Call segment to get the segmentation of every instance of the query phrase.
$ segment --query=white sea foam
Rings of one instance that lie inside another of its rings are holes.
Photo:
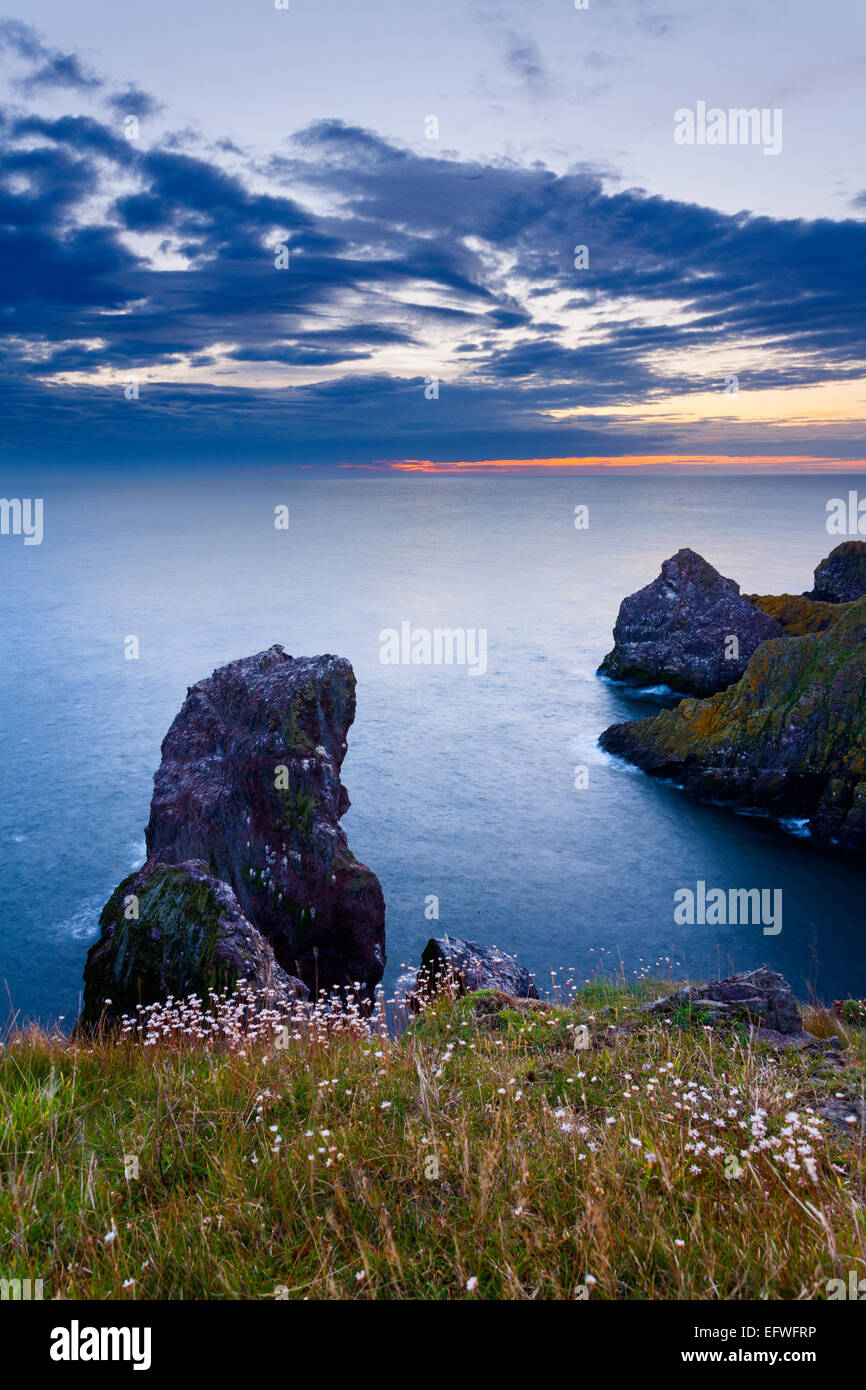
[[[629,694],[637,698],[649,697],[652,698],[682,698],[681,694],[675,691],[670,686],[663,684],[644,687],[623,687],[628,689]]]
[[[68,917],[52,925],[49,930],[58,936],[79,940],[93,940],[99,933],[99,918],[105,899],[101,896],[84,902]]]
[[[628,681],[615,680],[603,675],[594,679],[600,679],[608,685],[629,696],[638,699],[642,698],[659,699],[684,699],[683,693],[675,690],[666,684],[660,684],[648,686],[641,686],[635,685]]]
[[[809,827],[809,818],[796,818],[790,817],[781,819],[780,823],[783,829],[789,833],[799,838],[811,838],[811,831]]]
[[[146,841],[142,838],[141,840],[130,842],[129,846],[129,850],[131,857],[129,864],[130,870],[136,870],[140,868],[145,861],[147,856],[146,847]]]
[[[597,740],[602,731],[600,728],[597,734],[584,733],[569,740],[568,748],[570,757],[574,762],[575,766],[608,766],[615,765],[638,773],[639,769],[601,748]]]
[[[581,741],[583,748],[581,755],[583,763],[609,766],[628,773],[644,776],[643,770],[633,763],[619,755],[611,753],[596,744],[592,745],[588,742]]]

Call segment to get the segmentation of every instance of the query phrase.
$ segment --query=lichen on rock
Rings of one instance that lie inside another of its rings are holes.
[[[757,648],[741,681],[706,699],[685,699],[675,708],[648,719],[611,725],[600,737],[601,747],[636,764],[652,775],[668,778],[694,792],[742,807],[758,807],[778,816],[807,819],[813,836],[859,850],[866,850],[866,597],[850,605],[833,626],[822,632],[766,641]]]
[[[847,605],[815,600],[808,595],[748,595],[748,600],[779,623],[786,636],[797,636],[823,631],[835,624],[845,612]]]

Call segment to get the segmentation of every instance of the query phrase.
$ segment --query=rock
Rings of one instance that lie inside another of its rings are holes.
[[[818,602],[806,595],[748,595],[748,600],[779,623],[785,635],[794,636],[823,631],[837,622],[847,609],[847,605]]]
[[[820,1052],[824,1047],[824,1041],[805,1031],[798,1034],[784,1034],[776,1030],[764,1028],[759,1026],[752,1026],[750,1032],[750,1041],[763,1043],[767,1045],[773,1050],[787,1050],[794,1049],[799,1051]]]
[[[863,851],[866,844],[866,598],[851,604],[832,628],[820,633],[768,641],[757,648],[740,683],[705,700],[688,699],[650,719],[615,724],[603,732],[599,743],[608,751],[628,759],[652,775],[664,777],[695,793],[743,807],[763,809],[773,815],[805,820],[813,837]]]
[[[274,1001],[308,997],[309,991],[301,981],[291,978],[277,963],[268,942],[242,912],[234,893],[226,884],[212,877],[203,861],[191,861],[175,865],[153,864],[128,877],[115,891],[99,918],[103,933],[88,953],[84,974],[84,1006],[80,1022],[89,1028],[101,1019],[110,1026],[126,1014],[135,1014],[136,1006],[197,994],[206,1004],[208,989],[232,991],[242,978],[259,996]]]
[[[536,1016],[552,1012],[553,1005],[534,996],[517,997],[502,991],[481,993],[473,1002],[472,1013],[481,1031],[494,1032],[507,1025],[503,1019],[503,1014],[505,1010],[512,1021],[515,1013],[526,1017],[527,1023],[531,1024]]]
[[[221,978],[236,972],[231,951],[240,951],[237,969],[271,969],[262,938],[286,977],[299,977],[313,993],[340,986],[369,999],[385,966],[384,899],[377,877],[351,854],[340,821],[350,802],[339,776],[355,711],[355,678],[349,661],[332,655],[294,659],[278,646],[222,667],[191,688],[164,741],[146,834],[148,856],[142,881],[157,917],[142,918],[144,928],[121,927],[116,914],[118,895],[129,891],[130,880],[120,886],[103,914],[103,936],[88,956],[85,1016],[99,1016],[100,989],[117,1003],[122,990],[109,981],[117,975],[138,1001],[136,980],[148,980],[148,991],[163,988],[179,996],[187,976],[200,994],[205,966],[193,968],[198,937],[188,935],[189,904],[200,899],[209,924],[201,941],[209,942],[219,925],[213,922],[214,901],[240,916],[239,930],[224,941],[214,967]],[[184,869],[185,877],[169,880],[179,897],[176,909],[156,887],[170,865]],[[149,930],[155,920],[160,946],[153,960]],[[163,954],[173,949],[180,953],[174,967]],[[208,875],[206,890],[192,872]],[[218,893],[221,884],[231,896],[225,903]]]
[[[496,946],[487,946],[449,936],[429,939],[422,955],[418,986],[419,992],[435,988],[437,982],[450,978],[456,982],[460,993],[483,989],[493,989],[520,999],[537,999],[538,995],[529,971],[520,965],[515,958],[502,952]]]
[[[853,1139],[861,1143],[866,1129],[866,1104],[861,1097],[854,1097],[846,1101],[834,1097],[817,1106],[818,1113],[841,1131],[849,1134]]]
[[[809,598],[830,603],[845,603],[857,600],[866,593],[866,541],[846,541],[837,546],[818,566],[814,573],[814,588]]]
[[[703,986],[684,986],[662,999],[640,1006],[638,1012],[650,1015],[667,1015],[684,1006],[712,1014],[712,1021],[738,1020],[781,1035],[801,1037],[804,1032],[799,1011],[790,986],[780,974],[763,966],[755,970],[741,972]]]
[[[639,687],[663,684],[678,692],[705,695],[726,688],[741,677],[756,647],[783,632],[779,622],[741,595],[737,583],[719,574],[704,558],[689,549],[682,549],[662,564],[660,576],[645,588],[623,600],[614,629],[615,646],[600,665],[598,674]],[[732,636],[737,638],[738,652],[735,657],[726,656]]]
[[[254,656],[227,664],[191,688],[162,745],[162,762],[157,772],[146,837],[149,860],[170,863],[203,858],[214,875],[231,885],[245,914],[270,942],[278,961],[288,973],[299,975],[314,992],[360,983],[362,994],[369,996],[385,970],[384,900],[377,877],[350,853],[340,819],[351,803],[339,776],[355,711],[355,678],[349,661],[335,656],[293,658],[277,645]]]

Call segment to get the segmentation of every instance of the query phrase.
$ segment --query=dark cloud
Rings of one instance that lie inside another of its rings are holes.
[[[135,86],[131,85],[108,96],[104,104],[121,120],[130,114],[142,119],[158,114],[163,108],[162,104],[151,94]]]
[[[859,220],[809,222],[727,214],[631,189],[609,194],[597,173],[579,167],[561,176],[542,166],[423,157],[339,121],[321,121],[299,132],[281,155],[243,174],[222,168],[217,151],[137,143],[95,118],[26,116],[0,113],[0,382],[5,434],[12,447],[78,447],[79,436],[137,450],[244,447],[259,453],[335,460],[409,455],[449,457],[538,456],[613,448],[616,438],[600,424],[563,423],[557,412],[656,402],[721,386],[702,363],[710,350],[734,372],[745,359],[761,362],[747,377],[752,389],[846,380],[863,373],[866,228]],[[453,380],[443,368],[439,400],[425,399],[425,379],[440,359],[444,331],[456,356]],[[45,57],[29,30],[1,40],[37,63]],[[383,349],[405,349],[412,367],[384,371],[376,356]],[[69,384],[64,373],[115,373],[115,385]],[[122,398],[122,378],[151,373],[134,405]],[[222,361],[237,371],[237,384],[222,387],[205,375]],[[552,306],[564,302],[585,315],[580,330]],[[589,246],[589,268],[574,269],[574,247]],[[178,368],[199,368],[202,383],[177,381]],[[278,245],[289,247],[289,269],[274,266]],[[286,382],[270,389],[242,383],[252,377]],[[545,296],[541,318],[532,309]]]
[[[79,90],[94,90],[101,86],[101,80],[93,73],[85,69],[75,54],[57,54],[49,57],[37,65],[31,73],[20,83],[22,90],[31,93],[50,88],[69,88]]]
[[[20,57],[34,63],[43,60],[49,52],[43,43],[37,31],[31,26],[23,22],[3,17],[0,21],[0,51],[11,51]]]
[[[10,52],[30,64],[30,69],[25,76],[18,79],[17,84],[21,91],[30,94],[53,88],[94,91],[102,85],[101,78],[85,66],[76,54],[57,51],[47,46],[35,28],[20,21],[3,18],[0,22],[0,51]]]

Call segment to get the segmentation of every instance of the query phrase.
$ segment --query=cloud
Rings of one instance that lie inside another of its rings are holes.
[[[30,93],[50,88],[69,88],[81,91],[91,90],[101,87],[101,80],[94,74],[85,68],[75,54],[56,54],[48,57],[36,67],[20,84],[22,90]]]
[[[864,371],[864,222],[736,216],[629,188],[612,193],[588,167],[559,174],[542,165],[418,155],[368,130],[329,119],[305,127],[264,163],[236,155],[230,172],[219,149],[128,141],[97,118],[0,112],[0,404],[10,448],[91,448],[175,451],[249,449],[253,455],[332,461],[404,456],[456,458],[570,455],[655,447],[692,448],[683,426],[660,422],[650,413],[664,402],[721,390],[726,371],[741,372],[753,390],[855,380]],[[756,426],[742,449],[766,454],[774,447]],[[122,381],[133,373],[142,383],[134,406],[123,398]],[[589,246],[589,268],[574,268],[575,245]],[[427,400],[424,385],[431,374],[440,378],[439,400]],[[29,30],[13,41],[42,61]],[[628,406],[629,423],[611,424],[605,413]],[[278,246],[289,247],[289,269],[274,265]]]
[[[20,57],[34,63],[43,60],[49,52],[43,43],[38,33],[32,26],[20,21],[4,18],[0,22],[0,51],[11,51]]]
[[[10,53],[28,65],[25,74],[14,79],[15,88],[31,97],[52,89],[66,89],[87,95],[105,92],[106,80],[74,52],[65,52],[49,47],[34,27],[21,21],[0,18],[0,53]],[[158,114],[164,107],[154,96],[134,84],[129,83],[103,97],[104,105],[119,118],[132,115],[142,118]]]
[[[130,85],[125,88],[113,93],[107,97],[105,104],[120,120],[129,115],[133,115],[141,119],[156,115],[163,109],[163,105],[153,96],[135,85]]]
[[[535,95],[550,91],[551,79],[538,46],[529,36],[507,31],[503,36],[505,44],[505,63],[508,70],[514,75]]]
[[[47,47],[36,29],[20,21],[4,19],[0,21],[0,51],[10,51],[30,64],[30,69],[26,76],[18,79],[16,84],[21,91],[30,94],[53,88],[93,91],[102,85],[102,79],[84,65],[75,53],[65,53]]]

